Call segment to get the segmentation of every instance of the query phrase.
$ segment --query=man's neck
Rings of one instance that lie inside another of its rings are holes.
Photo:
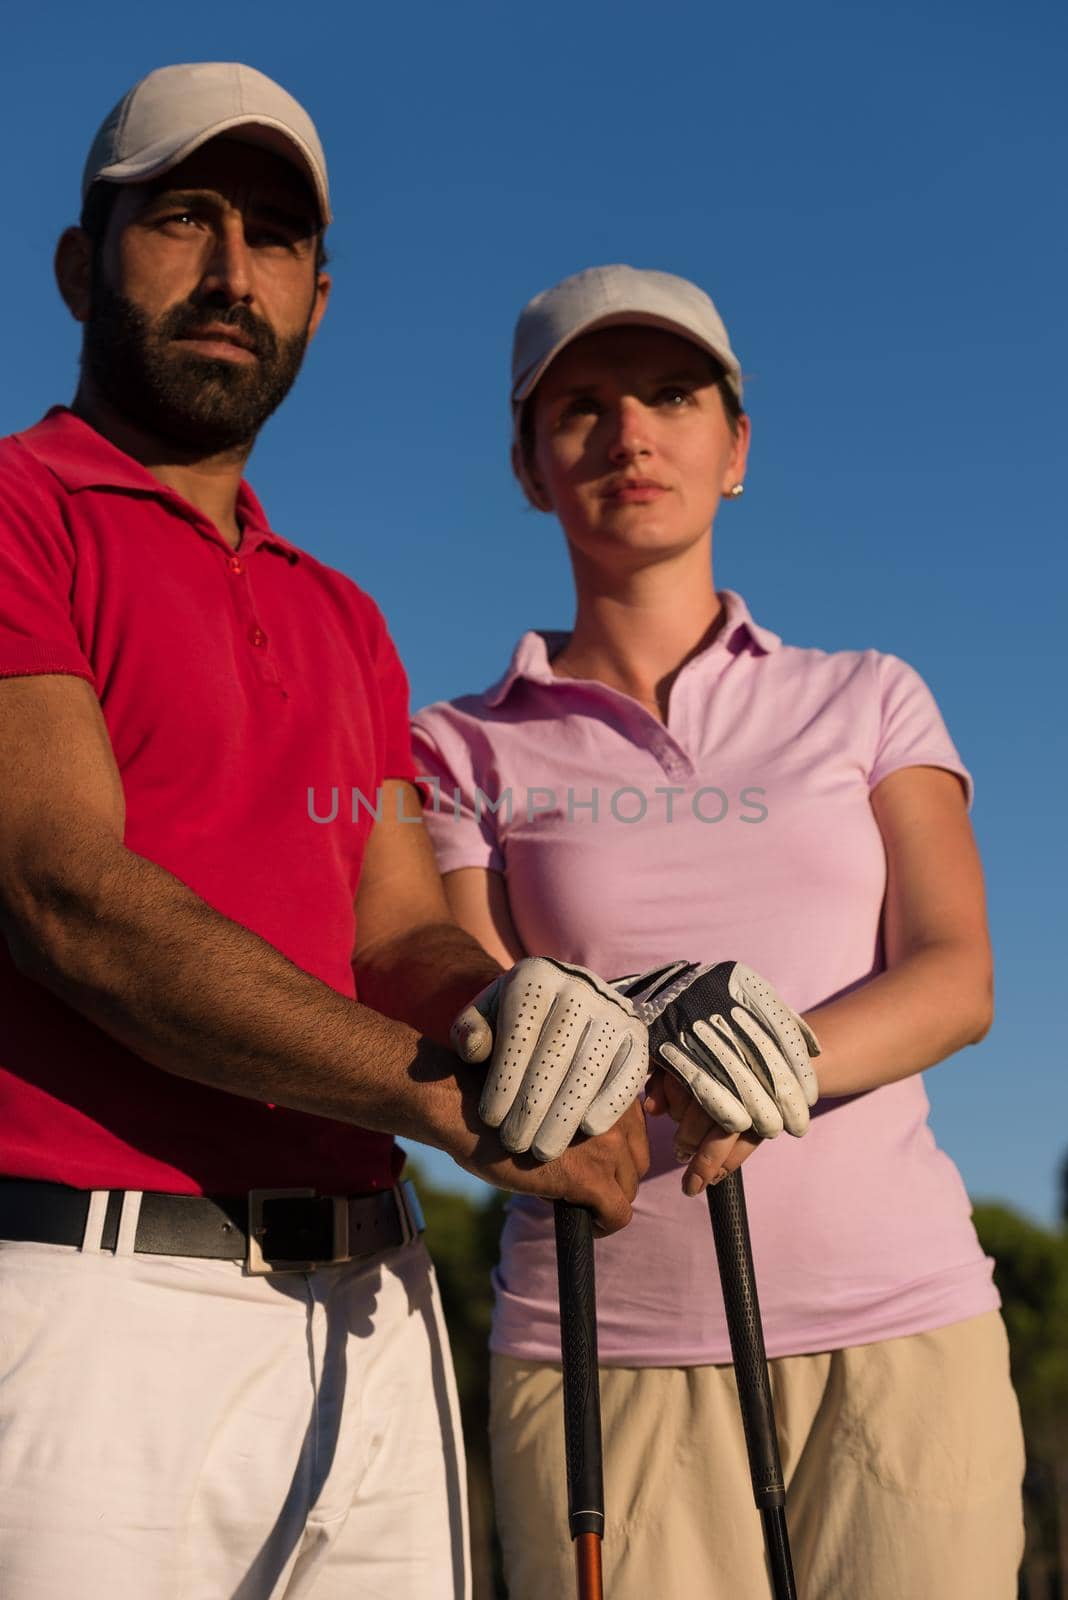
[[[183,497],[207,518],[231,547],[238,548],[241,537],[236,512],[237,495],[244,467],[251,450],[251,444],[212,456],[205,456],[188,452],[142,429],[120,414],[83,382],[72,404],[73,412],[119,449],[140,463],[151,475]]]

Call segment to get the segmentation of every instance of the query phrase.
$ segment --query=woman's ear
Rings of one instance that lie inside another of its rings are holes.
[[[738,415],[734,434],[734,441],[721,492],[729,497],[734,486],[743,482],[745,477],[751,434],[750,416],[743,411]]]
[[[539,511],[551,512],[552,506],[542,486],[529,470],[521,444],[517,440],[511,447],[511,464],[515,475],[531,505]]]

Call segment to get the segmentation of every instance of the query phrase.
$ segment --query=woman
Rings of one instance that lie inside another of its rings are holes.
[[[597,1246],[606,1473],[606,1589],[615,1595],[768,1595],[759,1519],[752,1503],[706,1207],[692,1197],[748,1156],[747,1194],[788,1491],[795,1567],[805,1600],[1011,1600],[1022,1543],[1022,1445],[997,1298],[958,1174],[929,1131],[921,1071],[985,1034],[991,1017],[991,980],[981,875],[966,813],[970,782],[924,683],[895,656],[792,648],[753,621],[742,599],[713,585],[710,541],[719,504],[742,493],[750,433],[738,364],[716,310],[699,288],[666,274],[613,266],[579,274],[534,299],[518,319],[514,369],[515,469],[532,504],[561,521],[578,595],[572,632],[525,634],[504,677],[487,692],[427,708],[416,718],[418,754],[441,791],[427,814],[455,917],[506,965],[528,951],[549,954],[613,976],[678,959],[741,959],[773,983],[819,1038],[819,1099],[807,1137],[766,1143],[715,1128],[672,1079],[653,1079],[652,1165],[628,1228]],[[512,1600],[569,1592],[571,1567],[564,1502],[552,1217],[545,1205],[518,1199],[511,1205],[496,1282],[492,1425],[497,1505]]]

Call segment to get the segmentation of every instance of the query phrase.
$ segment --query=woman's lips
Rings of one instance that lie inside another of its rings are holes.
[[[668,492],[664,486],[649,480],[640,480],[618,484],[606,490],[603,496],[604,500],[611,504],[635,504],[650,503]]]

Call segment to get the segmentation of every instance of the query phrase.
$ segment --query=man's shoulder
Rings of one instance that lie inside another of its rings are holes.
[[[43,488],[48,486],[50,475],[44,464],[37,459],[32,450],[32,443],[35,433],[43,424],[38,423],[28,428],[0,437],[0,482],[14,486],[22,484]]]
[[[38,538],[46,536],[47,529],[60,536],[64,531],[64,521],[61,505],[62,487],[45,464],[38,460],[26,443],[35,430],[29,429],[0,438],[0,535],[16,533],[21,536],[32,531]]]
[[[359,620],[362,625],[376,631],[386,630],[386,623],[382,611],[374,597],[345,572],[315,556],[302,545],[291,544],[299,559],[299,564],[307,579],[339,608]]]

